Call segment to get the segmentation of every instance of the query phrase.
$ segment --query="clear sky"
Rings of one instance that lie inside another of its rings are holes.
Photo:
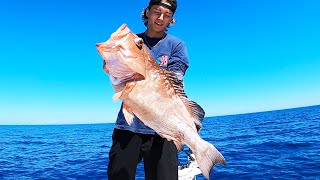
[[[196,1],[180,0],[175,17],[177,23],[167,31],[186,42],[190,59],[190,66],[185,77],[185,90],[188,96],[204,108],[207,117],[282,109],[320,104],[320,0],[218,0]],[[31,0],[0,0],[0,124],[27,124],[102,123],[115,122],[121,102],[113,102],[112,97],[114,93],[108,77],[102,70],[102,59],[98,54],[94,44],[107,40],[110,36],[122,23],[126,23],[133,32],[138,33],[145,31],[140,15],[149,0],[125,0],[121,1],[99,0],[82,1],[76,0],[49,0],[45,1]]]

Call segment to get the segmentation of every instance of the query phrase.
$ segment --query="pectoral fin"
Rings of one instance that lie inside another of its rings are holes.
[[[114,93],[113,100],[116,101],[124,94],[127,94],[131,92],[131,91],[134,87],[136,83],[134,82],[130,82],[128,83],[127,83],[123,89],[115,94]]]
[[[113,95],[113,100],[116,101],[119,99],[123,91],[119,91],[121,92],[117,92],[117,93]]]
[[[123,104],[123,108],[122,110],[125,118],[128,124],[131,125],[134,119],[134,115],[131,109],[125,104]]]

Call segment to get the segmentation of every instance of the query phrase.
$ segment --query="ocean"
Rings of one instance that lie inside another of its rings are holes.
[[[227,166],[219,165],[215,166],[210,175],[210,179],[320,179],[320,105],[307,107],[264,112],[225,116],[206,117],[203,122],[203,129],[199,132],[202,138],[214,144],[224,156],[227,162]],[[107,179],[108,154],[111,144],[111,138],[114,124],[67,125],[38,125],[0,126],[0,179],[74,179]],[[136,179],[144,180],[143,165],[139,164],[137,171]],[[179,159],[182,163],[186,162],[186,152],[179,152]],[[196,180],[203,180],[204,176],[198,175]]]

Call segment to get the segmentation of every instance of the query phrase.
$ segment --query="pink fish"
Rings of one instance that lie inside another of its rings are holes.
[[[194,153],[200,169],[204,176],[209,179],[210,172],[216,163],[226,164],[224,157],[221,154],[214,146],[201,138],[198,133],[201,127],[201,123],[205,114],[204,110],[195,102],[190,100],[186,95],[183,88],[183,83],[178,72],[168,71],[161,68],[149,52],[142,39],[130,31],[130,30],[124,23],[118,30],[111,35],[110,39],[105,42],[96,45],[99,53],[104,58],[104,70],[110,77],[111,83],[116,92],[112,99],[116,100],[120,99],[123,103],[123,113],[128,123],[131,124],[135,115],[145,124],[157,132],[160,136],[173,141],[180,151],[185,143]]]

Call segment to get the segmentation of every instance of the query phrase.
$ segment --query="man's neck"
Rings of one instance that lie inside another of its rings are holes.
[[[163,31],[160,32],[152,31],[148,29],[146,30],[146,34],[148,37],[155,38],[162,38],[165,34],[165,32]]]

